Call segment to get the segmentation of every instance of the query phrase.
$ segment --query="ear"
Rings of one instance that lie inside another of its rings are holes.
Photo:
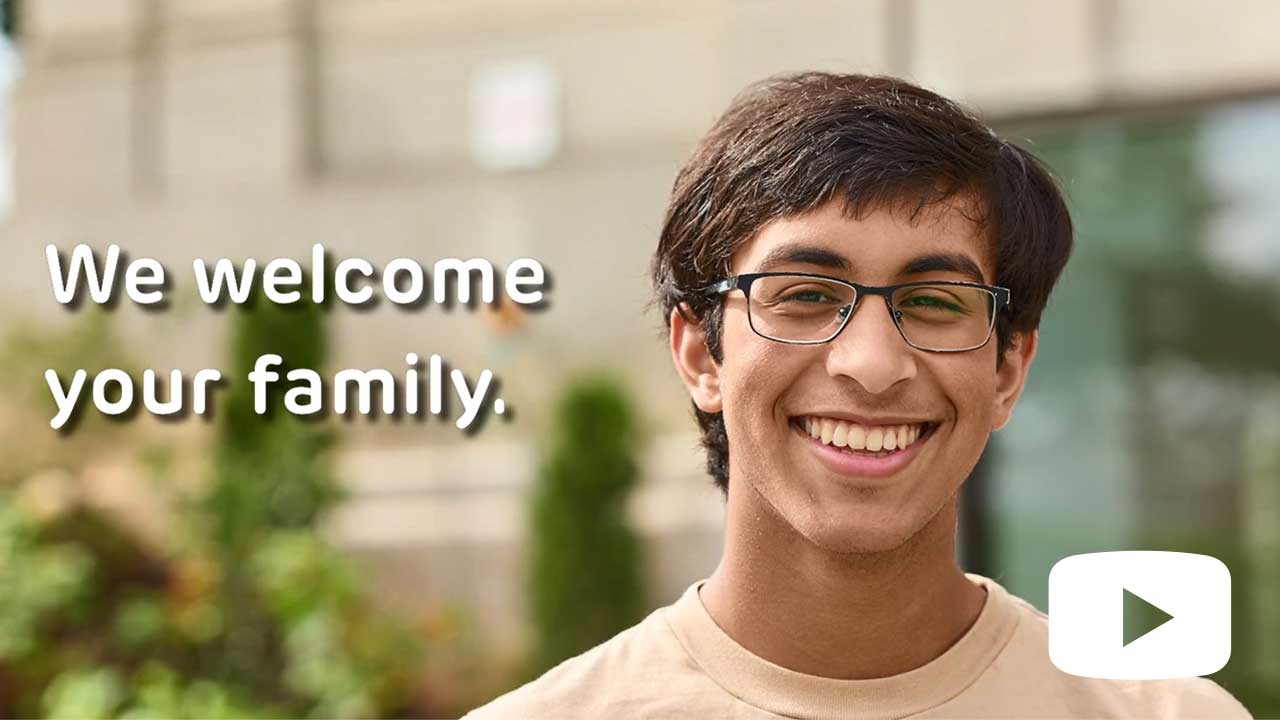
[[[1038,330],[1033,330],[1028,333],[1021,333],[1014,336],[1013,342],[1006,352],[1003,365],[996,371],[996,390],[994,399],[992,431],[1000,430],[1009,422],[1015,405],[1022,394],[1028,372],[1036,354],[1038,343]]]
[[[676,308],[672,308],[670,320],[670,344],[674,364],[696,406],[704,412],[715,413],[723,411],[719,383],[719,368],[707,350],[705,334],[700,324],[688,319]]]

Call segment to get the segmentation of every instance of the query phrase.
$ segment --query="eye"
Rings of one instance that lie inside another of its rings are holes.
[[[782,298],[783,301],[793,301],[807,303],[825,303],[837,300],[829,294],[817,289],[801,289],[793,292]]]
[[[895,303],[899,309],[909,311],[967,315],[971,313],[971,304],[948,289],[937,287],[918,288],[906,297],[900,299]]]
[[[853,300],[854,294],[853,288],[816,278],[787,275],[762,277],[751,286],[750,299],[758,308],[766,308],[779,313],[818,313],[847,304]]]
[[[948,309],[960,310],[960,307],[935,296],[921,295],[915,295],[904,300],[901,305],[905,307],[936,307]]]

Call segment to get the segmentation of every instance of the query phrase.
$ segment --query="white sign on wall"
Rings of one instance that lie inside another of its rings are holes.
[[[521,58],[492,62],[478,68],[472,76],[470,92],[470,135],[472,155],[481,166],[497,170],[529,169],[543,166],[551,160],[559,149],[561,141],[560,95],[558,78],[549,63],[539,58]]]

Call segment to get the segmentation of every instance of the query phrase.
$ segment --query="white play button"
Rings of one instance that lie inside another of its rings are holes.
[[[1119,679],[1156,679],[1208,675],[1221,669],[1230,657],[1230,573],[1224,563],[1210,556],[1184,553],[1144,551],[1124,551],[1071,556],[1056,563],[1049,575],[1049,652],[1052,663],[1065,672],[1080,676]]]

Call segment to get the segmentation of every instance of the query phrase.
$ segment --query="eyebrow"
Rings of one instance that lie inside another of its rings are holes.
[[[799,264],[852,272],[852,266],[844,256],[824,248],[798,243],[790,243],[776,247],[770,251],[758,266],[757,272],[767,272],[783,266]],[[951,272],[960,274],[980,284],[986,282],[981,269],[975,261],[963,253],[951,252],[941,252],[917,256],[906,263],[899,271],[900,276],[918,275],[930,272]]]
[[[766,272],[780,266],[798,264],[812,265],[827,268],[842,270],[846,272],[852,271],[848,261],[840,254],[818,247],[795,243],[791,243],[778,246],[771,250],[761,262],[758,268],[757,272]]]
[[[970,257],[961,253],[934,253],[917,257],[908,262],[900,272],[900,275],[914,275],[938,271],[959,273],[966,276],[975,282],[981,284],[985,282],[981,269]]]

